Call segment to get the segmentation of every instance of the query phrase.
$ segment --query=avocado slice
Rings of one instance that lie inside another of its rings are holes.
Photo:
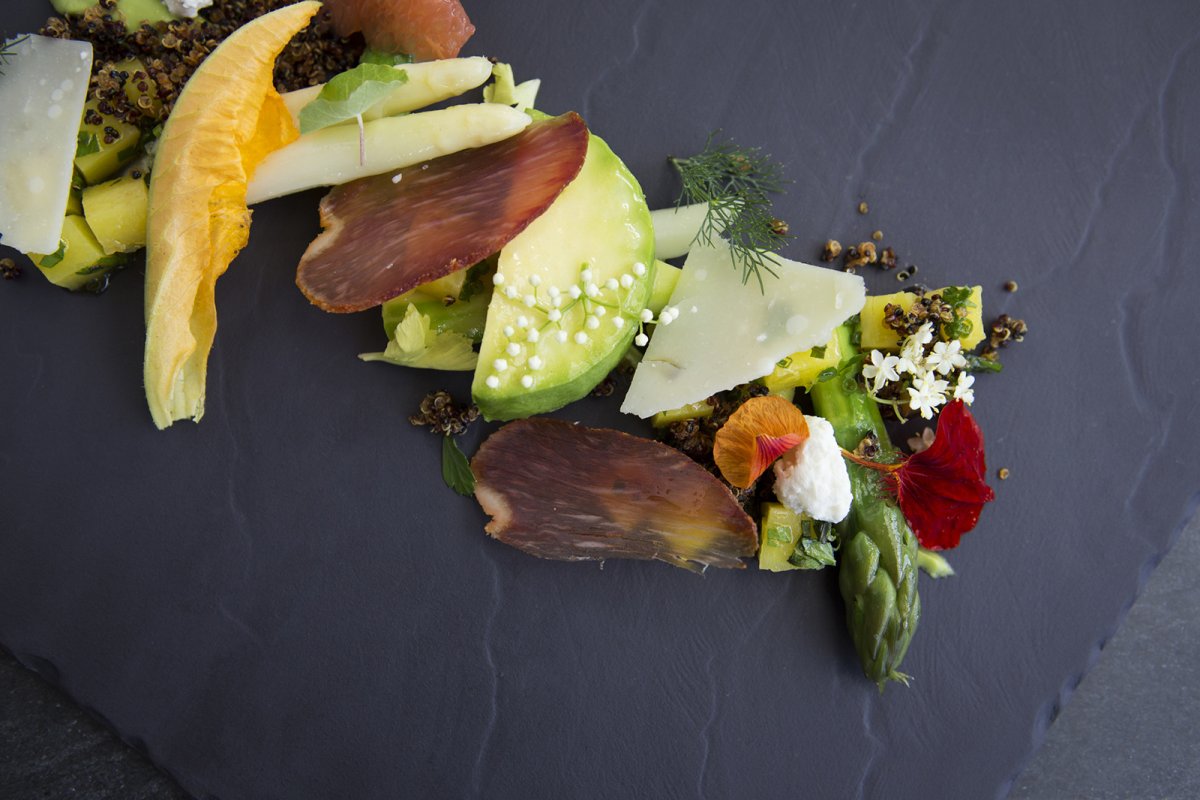
[[[617,365],[639,328],[639,316],[648,303],[655,278],[654,240],[649,211],[637,180],[603,140],[590,134],[587,154],[579,174],[547,210],[501,250],[472,390],[474,400],[487,420],[511,420],[551,411],[583,397]]]

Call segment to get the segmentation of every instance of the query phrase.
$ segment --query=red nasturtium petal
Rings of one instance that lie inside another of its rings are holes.
[[[792,402],[777,396],[763,396],[749,399],[733,413],[715,436],[713,452],[714,461],[727,481],[738,488],[748,488],[777,459],[789,450],[805,441],[808,435],[808,426],[803,414]]]
[[[574,112],[534,123],[510,139],[452,154],[395,172],[357,180],[335,187],[320,203],[321,224],[326,229],[307,247],[297,271],[297,284],[312,303],[329,312],[350,312],[368,309],[420,285],[469,266],[496,252],[543,213],[579,172],[586,154],[589,134],[583,120]]]
[[[946,406],[939,415],[936,435],[931,447],[906,459],[898,468],[885,473],[885,484],[893,492],[921,546],[939,551],[957,546],[962,535],[973,528],[977,522],[984,504],[994,499],[994,492],[984,481],[986,466],[982,431],[962,401],[954,401]]]
[[[405,53],[420,61],[455,57],[475,30],[459,0],[325,0],[332,14],[335,29],[341,37],[361,31],[370,47],[390,53]]]
[[[756,528],[725,485],[687,456],[661,443],[609,429],[590,428],[557,420],[538,418],[508,423],[484,442],[470,464],[476,480],[476,499],[492,518],[485,530],[498,540],[536,556],[555,560],[655,559],[693,570],[707,566],[743,568],[741,558],[753,555],[757,548]]]

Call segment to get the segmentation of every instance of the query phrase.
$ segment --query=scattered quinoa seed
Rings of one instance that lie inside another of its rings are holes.
[[[479,417],[479,410],[473,403],[463,407],[457,406],[448,392],[439,390],[425,396],[420,405],[418,413],[409,417],[410,424],[420,427],[428,427],[433,433],[445,436],[452,436],[460,434]]]
[[[1012,293],[1017,291],[1018,287],[1017,282],[1013,280],[1009,280],[1004,284],[1004,288],[1006,292]]]
[[[4,258],[0,260],[0,272],[5,280],[14,280],[20,277],[23,271],[21,267],[12,258]]]
[[[888,270],[894,269],[897,264],[895,253],[891,246],[884,248],[881,252],[879,258],[879,265],[881,269]]]
[[[770,222],[771,231],[776,235],[781,237],[789,235],[789,226],[787,222],[778,218],[773,218]]]
[[[1005,467],[1001,467],[997,472],[997,477],[1001,480],[1007,480],[1010,474],[1010,470]]]
[[[871,234],[871,238],[877,242],[883,240],[883,232],[880,230],[876,230]]]
[[[835,260],[842,252],[842,245],[836,240],[830,239],[825,242],[821,257],[823,261],[829,262]]]
[[[862,201],[857,205],[857,210],[860,215],[866,215],[869,210],[869,206],[866,201]]]

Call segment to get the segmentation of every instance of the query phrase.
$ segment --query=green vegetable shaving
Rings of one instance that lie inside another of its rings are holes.
[[[760,289],[765,291],[762,275],[764,271],[777,278],[769,253],[782,245],[786,238],[786,226],[774,216],[769,195],[780,191],[784,182],[781,167],[757,148],[740,148],[729,142],[717,142],[711,134],[701,154],[686,158],[669,157],[669,161],[679,172],[683,184],[676,206],[700,203],[708,203],[707,215],[693,241],[712,246],[715,237],[723,237],[728,241],[733,264],[742,270],[744,284],[753,276],[758,281]]]
[[[457,444],[453,437],[447,435],[443,438],[442,457],[442,471],[443,479],[448,487],[463,496],[473,496],[475,488],[475,480],[466,457]]]
[[[375,63],[364,63],[352,69],[337,75],[326,84],[316,98],[299,112],[300,132],[305,134],[355,118],[361,119],[362,114],[385,97],[398,85],[407,82],[408,78],[406,71],[392,66]]]
[[[492,71],[494,81],[483,89],[484,102],[510,105],[521,111],[526,111],[534,106],[537,94],[540,88],[540,79],[531,79],[516,85],[511,65],[506,63],[496,63]]]
[[[433,330],[429,316],[423,314],[413,305],[409,305],[402,320],[396,327],[392,338],[383,352],[360,354],[359,358],[365,361],[383,361],[401,366],[456,371],[474,370],[479,356],[473,349],[471,338],[460,333]]]
[[[98,136],[94,133],[82,131],[78,134],[77,141],[76,159],[96,153],[100,151],[100,146]]]

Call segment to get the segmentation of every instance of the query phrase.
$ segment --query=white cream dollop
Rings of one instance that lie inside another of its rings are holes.
[[[162,0],[170,13],[178,17],[189,18],[195,18],[200,10],[208,7],[213,4],[213,0]]]
[[[779,500],[795,513],[807,515],[813,519],[835,523],[845,518],[850,509],[852,494],[848,472],[831,424],[824,418],[806,415],[809,436],[802,444],[789,451],[774,464],[776,480],[775,492]]]

